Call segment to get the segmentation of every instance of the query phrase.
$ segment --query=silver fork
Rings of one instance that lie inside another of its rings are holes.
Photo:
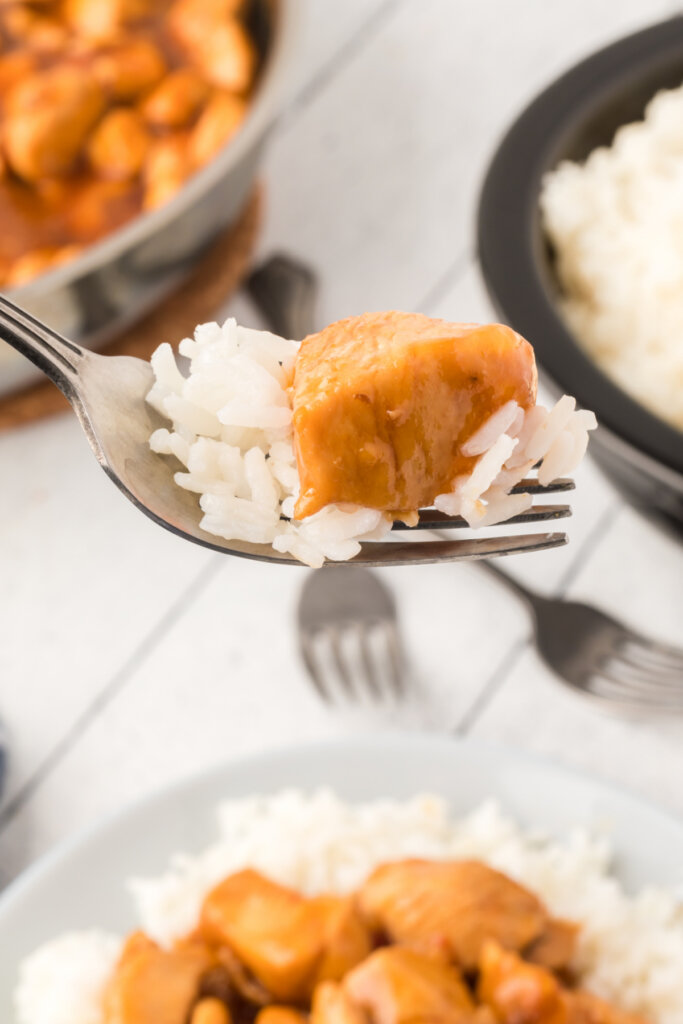
[[[347,703],[361,702],[365,697],[374,702],[398,701],[406,696],[407,666],[399,631],[396,607],[393,596],[376,574],[357,566],[343,566],[333,574],[312,572],[307,578],[301,592],[297,613],[299,645],[302,658],[319,696],[327,703],[336,703],[340,699]]]
[[[579,602],[545,597],[525,586],[492,563],[481,561],[481,567],[516,594],[533,613],[536,647],[541,657],[558,678],[569,686],[598,701],[609,702],[610,708],[619,705],[625,710],[650,709],[683,711],[683,649],[638,634],[596,608]]]
[[[278,554],[268,545],[222,539],[200,528],[201,512],[196,496],[174,484],[174,475],[181,463],[151,452],[148,438],[165,421],[144,402],[154,380],[150,363],[131,357],[108,357],[82,349],[0,295],[0,337],[38,366],[61,390],[74,408],[97,460],[122,493],[153,521],[183,538],[221,552],[273,563],[302,564],[288,554]],[[566,543],[566,535],[559,532],[477,539],[380,542],[366,542],[354,562],[367,565],[403,565],[474,559],[547,549]],[[571,514],[568,506],[536,507],[510,522],[538,522],[558,519]],[[461,520],[446,519],[432,510],[420,512],[420,526],[425,529],[451,529],[467,525]],[[542,489],[535,481],[531,483],[537,494],[573,488],[571,480]]]

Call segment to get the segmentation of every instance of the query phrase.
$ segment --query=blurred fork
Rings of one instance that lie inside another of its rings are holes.
[[[544,597],[519,582],[495,564],[481,561],[481,567],[516,594],[533,612],[537,651],[547,665],[563,682],[593,699],[627,710],[645,709],[683,711],[683,649],[640,635],[594,607],[578,602]]]
[[[393,596],[376,574],[357,566],[341,566],[334,574],[313,572],[307,578],[301,592],[298,609],[298,635],[301,655],[315,689],[326,703],[358,703],[368,698],[373,702],[399,701],[406,696],[407,673],[406,660],[399,632],[396,607]]]

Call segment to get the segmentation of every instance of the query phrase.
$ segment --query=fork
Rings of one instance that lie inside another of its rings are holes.
[[[326,703],[336,703],[340,697],[347,703],[361,702],[366,697],[375,702],[400,701],[407,693],[407,674],[406,659],[400,635],[395,601],[392,594],[376,574],[358,566],[342,566],[333,574],[312,572],[307,577],[301,592],[297,614],[299,646],[301,655],[315,689]]]
[[[582,603],[544,597],[523,585],[493,563],[481,561],[480,566],[509,588],[533,610],[537,651],[550,670],[566,685],[597,702],[625,711],[683,711],[683,650],[636,633],[594,607]],[[310,573],[300,595],[297,617],[300,653],[319,697],[328,703],[397,702],[407,697],[407,669],[393,596],[376,574],[361,568],[345,567],[333,575]]]
[[[683,711],[683,649],[645,637],[626,627],[595,607],[575,601],[545,597],[525,586],[493,563],[481,561],[481,567],[524,601],[533,614],[536,646],[541,658],[561,681],[591,698],[626,710],[651,709]]]
[[[301,565],[292,555],[276,553],[269,545],[224,539],[204,531],[200,525],[202,514],[196,496],[176,485],[173,474],[182,466],[172,457],[163,457],[150,450],[149,437],[165,421],[144,401],[154,381],[150,363],[129,356],[104,356],[81,348],[0,295],[0,337],[35,364],[59,387],[74,409],[98,462],[121,492],[143,513],[180,537],[221,552],[267,562]],[[474,559],[547,549],[566,543],[566,534],[546,533],[476,539],[379,542],[365,542],[354,562],[367,565],[403,565]],[[535,507],[510,522],[538,522],[558,519],[571,514],[568,506]],[[464,520],[446,519],[433,510],[420,511],[420,526],[424,529],[449,529],[465,526]],[[542,489],[534,480],[531,485],[537,494],[570,489],[574,483],[564,480]]]

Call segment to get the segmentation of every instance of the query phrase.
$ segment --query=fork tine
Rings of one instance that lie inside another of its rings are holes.
[[[402,699],[406,694],[406,684],[405,657],[395,622],[386,622],[382,631],[389,658],[389,681],[392,691],[397,698]]]
[[[430,564],[438,562],[479,559],[525,552],[539,551],[567,544],[566,533],[549,533],[446,541],[404,542],[368,542],[363,544],[361,552],[352,560],[352,564],[371,566],[395,566],[409,564]]]
[[[353,679],[353,674],[349,667],[342,648],[342,638],[339,630],[330,627],[322,632],[328,642],[332,660],[342,685],[342,689],[346,698],[352,701],[355,699],[356,695]]]
[[[575,482],[570,478],[560,478],[546,485],[541,485],[536,478],[525,478],[511,488],[511,493],[528,493],[534,495],[538,495],[570,491],[575,489]]]
[[[462,528],[470,528],[466,520],[458,516],[449,516],[435,509],[424,509],[419,511],[419,521],[416,527],[409,527],[403,522],[394,522],[393,531],[402,531],[410,529],[444,530]],[[505,520],[505,525],[540,522],[555,520],[571,516],[572,512],[570,506],[564,505],[535,506],[522,513]]]
[[[625,684],[632,686],[639,686],[649,690],[653,688],[674,692],[679,691],[683,694],[683,678],[678,674],[654,672],[643,668],[621,658],[614,653],[603,664],[600,669],[606,668],[613,671],[616,677],[624,680]]]
[[[629,654],[623,648],[614,650],[608,660],[620,668],[624,669],[631,677],[673,687],[677,687],[683,690],[683,672],[675,667],[670,665],[645,661]]]
[[[377,667],[373,655],[370,643],[370,634],[369,630],[359,623],[359,627],[357,630],[358,641],[361,663],[365,674],[365,678],[368,690],[376,700],[381,700],[383,696],[383,692],[381,680],[377,671]]]
[[[312,637],[306,633],[301,633],[300,642],[300,650],[302,658],[317,692],[321,699],[328,704],[332,703],[332,697],[325,684],[324,674],[321,673],[318,658]]]
[[[602,666],[591,679],[598,684],[602,681],[608,684],[606,688],[598,686],[593,692],[600,696],[611,696],[644,708],[664,708],[683,711],[683,687],[679,689],[654,685],[629,682],[621,673],[617,674]]]
[[[652,640],[635,634],[625,637],[620,649],[627,652],[641,663],[651,664],[663,667],[667,667],[680,673],[683,681],[683,650],[659,641]]]

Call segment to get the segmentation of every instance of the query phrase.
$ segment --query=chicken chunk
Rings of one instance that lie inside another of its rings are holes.
[[[551,919],[547,923],[543,932],[524,952],[525,959],[555,971],[566,970],[570,965],[575,953],[579,930],[579,926],[573,922],[557,919]]]
[[[128,39],[110,46],[98,53],[93,62],[93,74],[109,94],[119,101],[132,101],[145,94],[159,83],[166,73],[166,63],[159,49],[150,41],[141,37],[136,39]]]
[[[88,156],[91,165],[100,176],[117,180],[128,180],[136,177],[143,168],[150,144],[150,136],[140,115],[134,110],[121,108],[114,110],[107,114],[97,127],[88,144]]]
[[[56,268],[76,258],[82,252],[82,247],[74,245],[46,248],[32,250],[17,258],[5,275],[5,283],[11,287],[18,287],[27,283],[40,275]]]
[[[389,947],[378,950],[349,974],[344,981],[344,989],[354,1004],[367,1013],[374,1024],[412,1024],[417,1021],[429,1021],[433,1024],[460,1024],[474,1019],[475,1007],[469,992],[458,971],[447,963],[405,948]]]
[[[200,1000],[194,1007],[190,1020],[190,1024],[232,1024],[232,1016],[226,1004],[215,998],[206,998]]]
[[[54,53],[63,49],[68,41],[68,32],[66,26],[56,18],[49,15],[45,15],[24,4],[15,4],[3,12],[2,22],[6,32],[16,41],[21,43],[23,47],[41,53]]]
[[[238,129],[246,114],[247,104],[243,98],[224,92],[216,92],[208,102],[192,132],[190,143],[190,156],[195,167],[203,166],[218,153]]]
[[[190,161],[186,134],[176,133],[154,141],[149,151],[144,172],[145,191],[143,205],[145,210],[155,209],[170,200],[178,191],[193,171]]]
[[[503,950],[496,942],[485,945],[481,958],[478,991],[479,998],[493,1009],[500,1024],[647,1024],[642,1018],[619,1010],[589,992],[564,989],[556,977],[546,968],[523,961],[517,954]]]
[[[213,959],[207,948],[197,944],[174,951],[165,951],[141,933],[135,933],[127,942],[105,996],[103,1024],[186,1024],[198,995],[202,976],[212,965]]]
[[[507,948],[522,949],[543,933],[547,920],[547,914],[542,904],[533,894],[497,871],[477,861],[434,862],[415,860],[407,860],[379,866],[368,878],[359,892],[359,907],[371,926],[393,940],[415,948],[441,952],[467,970],[476,968],[485,941],[494,938]]]
[[[368,1016],[361,1008],[354,1003],[343,985],[337,982],[325,981],[316,987],[313,996],[310,1020],[311,1024],[368,1024]]]
[[[535,403],[537,377],[532,347],[511,329],[501,325],[453,324],[416,314],[374,312],[340,321],[303,340],[297,360],[293,392],[295,444],[301,487],[295,515],[301,519],[336,501],[392,512],[413,511],[432,504],[437,495],[451,492],[455,478],[472,470],[476,457],[465,457],[459,449],[491,415],[511,399],[527,410]]]
[[[271,994],[252,974],[229,946],[221,945],[215,949],[219,966],[204,980],[203,993],[217,995],[228,1001],[233,1000],[257,1008],[268,1006],[271,1001]]]
[[[64,16],[67,22],[77,34],[97,39],[110,39],[124,27],[154,13],[158,6],[158,0],[94,0],[64,0]]]
[[[334,897],[308,899],[265,878],[253,870],[245,870],[226,879],[209,894],[204,903],[201,916],[201,933],[209,942],[228,945],[276,999],[297,1004],[307,1001],[316,983],[327,978],[339,978],[368,954],[370,947],[369,936],[350,900]]]
[[[308,1018],[302,1013],[290,1007],[278,1005],[274,1004],[263,1008],[258,1014],[256,1018],[255,1024],[308,1024]]]
[[[524,962],[515,953],[507,952],[497,942],[489,942],[483,947],[477,993],[480,999],[492,1008],[501,1024],[568,1024],[567,1009],[558,980],[545,968]]]
[[[137,183],[128,181],[96,180],[86,184],[74,194],[66,214],[70,235],[82,243],[91,242],[101,237],[108,231],[126,222],[135,208]]]
[[[211,82],[225,89],[239,93],[247,91],[253,79],[257,57],[255,48],[243,24],[233,14],[235,5],[233,0],[175,0],[169,12],[168,19],[169,32]]]
[[[5,99],[18,83],[26,80],[36,69],[38,60],[36,55],[22,50],[16,50],[0,56],[0,100],[4,103]]]
[[[141,106],[142,115],[152,125],[163,128],[176,128],[185,126],[193,120],[209,96],[210,88],[204,79],[196,72],[188,68],[184,68],[169,74],[144,100]]]
[[[44,177],[61,176],[72,170],[88,135],[104,110],[105,99],[101,86],[89,76],[76,68],[65,65],[44,71],[15,86],[7,99],[4,132],[5,151],[9,164],[18,175],[32,183]]]
[[[586,991],[569,991],[564,994],[564,999],[567,1006],[567,1024],[648,1024],[641,1016],[627,1013],[614,1007],[610,1004]]]

